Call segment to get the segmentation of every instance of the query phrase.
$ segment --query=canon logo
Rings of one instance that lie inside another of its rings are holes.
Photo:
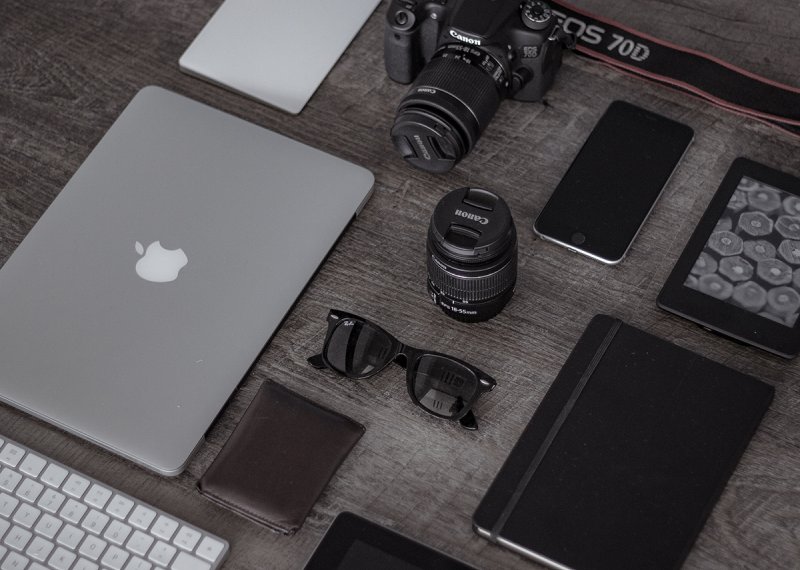
[[[414,139],[422,154],[425,160],[431,160],[431,157],[421,137],[415,134]]]
[[[473,45],[481,45],[481,40],[479,39],[468,37],[463,35],[459,33],[455,30],[451,29],[449,33],[453,37],[465,43]]]
[[[463,211],[457,208],[454,215],[462,217],[472,220],[476,221],[483,225],[487,225],[489,222],[488,218],[480,216],[467,212]]]

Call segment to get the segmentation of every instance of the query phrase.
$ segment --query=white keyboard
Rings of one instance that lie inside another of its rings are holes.
[[[73,469],[68,468],[8,439],[0,437],[0,570],[154,570],[159,569],[182,570],[209,570],[219,568],[230,547],[226,541],[107,486]]]

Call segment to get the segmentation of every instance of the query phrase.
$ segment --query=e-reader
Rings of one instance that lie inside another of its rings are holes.
[[[800,179],[788,174],[744,158],[735,160],[709,205],[658,297],[659,307],[698,323],[703,327],[786,358],[793,358],[800,350],[800,240]]]
[[[343,512],[338,515],[307,563],[304,570],[362,570],[366,568],[385,570],[475,570],[475,569],[417,541],[349,512]]]

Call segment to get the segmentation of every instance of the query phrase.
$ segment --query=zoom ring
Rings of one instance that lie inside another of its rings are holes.
[[[502,294],[513,286],[517,272],[517,260],[515,255],[497,271],[485,276],[466,278],[462,276],[454,275],[439,265],[429,253],[427,261],[428,277],[444,295],[465,302],[480,302]]]
[[[434,58],[422,70],[414,84],[412,91],[418,88],[434,88],[448,93],[462,102],[466,108],[470,110],[478,124],[479,132],[483,131],[499,107],[501,99],[493,79],[483,71],[461,61],[442,58]]]

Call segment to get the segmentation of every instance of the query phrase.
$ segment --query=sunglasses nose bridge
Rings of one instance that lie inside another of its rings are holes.
[[[408,354],[408,348],[404,343],[400,343],[396,351],[396,354],[393,359],[393,362],[407,369],[409,359]]]

